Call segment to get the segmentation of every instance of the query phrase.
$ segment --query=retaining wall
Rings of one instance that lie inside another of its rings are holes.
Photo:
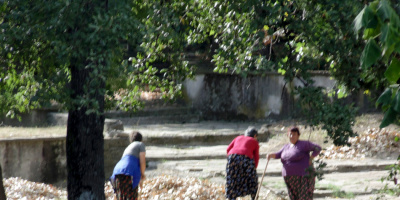
[[[0,140],[0,163],[2,168],[3,178],[16,177],[20,177],[24,179],[37,182],[54,183],[65,180],[67,179],[66,156],[66,137],[59,137],[57,138],[44,138],[22,139],[4,139]],[[110,176],[115,165],[119,160],[124,150],[129,143],[128,138],[120,138],[118,139],[105,139],[104,145],[105,173],[106,180]]]
[[[291,90],[295,87],[301,87],[305,85],[299,80],[294,78],[293,82],[286,82],[283,76],[277,73],[267,73],[262,76],[251,75],[244,77],[238,75],[207,73],[196,75],[193,80],[186,80],[184,83],[184,93],[186,98],[186,102],[196,110],[200,111],[204,119],[214,120],[217,119],[244,119],[284,118],[296,114],[296,108],[295,104],[297,97],[291,94]],[[336,81],[332,79],[329,73],[321,71],[313,73],[312,77],[315,86],[324,88],[328,91],[334,88]],[[361,112],[367,112],[374,107],[360,90],[359,93],[355,93],[348,97],[347,101],[354,104],[359,107]]]

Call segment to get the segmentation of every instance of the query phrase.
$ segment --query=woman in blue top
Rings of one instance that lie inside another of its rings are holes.
[[[142,142],[142,135],[138,132],[133,132],[129,134],[129,139],[131,143],[125,150],[120,161],[116,165],[110,180],[113,186],[116,195],[118,200],[133,199],[135,200],[138,199],[138,190],[139,182],[145,179],[145,174],[144,174],[146,166],[145,155],[145,146]]]

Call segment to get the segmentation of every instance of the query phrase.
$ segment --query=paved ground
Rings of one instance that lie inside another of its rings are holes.
[[[143,133],[147,142],[147,159],[149,162],[147,173],[149,177],[164,174],[178,176],[190,176],[204,179],[223,184],[225,180],[226,148],[230,141],[223,141],[230,139],[222,136],[230,135],[233,137],[242,133],[250,125],[259,128],[265,123],[238,123],[216,122],[201,122],[203,123],[184,124],[143,125],[139,126],[125,126],[125,131],[138,130]],[[375,158],[368,158],[361,160],[326,160],[327,164],[323,181],[317,181],[314,199],[400,199],[400,197],[396,197],[382,194],[376,194],[386,185],[380,181],[388,172],[385,167],[395,163],[396,159],[390,158],[381,159]],[[287,198],[286,190],[283,179],[280,175],[282,165],[279,160],[271,160],[268,164],[266,174],[263,180],[263,187],[261,190],[261,199],[283,199]],[[272,152],[281,146],[282,138],[282,134],[288,127],[283,124],[270,127],[270,131],[274,137],[268,141],[264,141],[260,143],[261,159],[257,170],[260,180],[266,165],[266,161],[265,156],[268,152]],[[168,138],[164,144],[158,142],[151,144],[154,138],[161,140]],[[214,145],[209,145],[210,136],[212,140],[218,140]],[[393,183],[389,181],[389,187],[394,187]],[[192,144],[193,140],[197,140],[196,146]],[[172,141],[178,141],[175,145]]]

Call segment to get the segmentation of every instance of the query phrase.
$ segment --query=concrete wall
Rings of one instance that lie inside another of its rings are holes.
[[[249,76],[245,78],[237,75],[219,74],[214,74],[201,74],[196,76],[194,80],[186,80],[184,83],[184,93],[189,104],[194,108],[201,111],[204,119],[228,119],[232,118],[241,119],[261,119],[269,117],[285,117],[290,115],[294,110],[294,102],[296,97],[290,96],[290,89],[296,86],[302,86],[302,83],[296,79],[291,83],[286,83],[281,75],[276,73],[269,73],[262,76]],[[324,73],[317,73],[312,77],[315,81],[315,86],[320,86],[328,89],[332,89],[336,82],[330,78],[328,74]]]
[[[20,177],[32,181],[53,183],[66,177],[66,165],[65,142],[65,138],[37,138],[35,139],[6,139],[0,140],[0,161],[4,178],[13,177]]]
[[[20,177],[24,179],[37,182],[54,183],[61,181],[65,181],[67,179],[66,156],[66,141],[65,137],[60,137],[58,138],[46,138],[24,139],[6,139],[0,140],[0,163],[2,167],[3,178],[16,177]],[[105,139],[104,149],[105,149],[104,157],[105,161],[105,174],[106,180],[111,175],[114,167],[121,157],[124,150],[129,144],[128,138],[121,138],[117,139]]]
[[[127,138],[120,138],[116,139],[105,139],[104,144],[104,151],[105,149],[104,158],[105,162],[104,164],[105,174],[105,178],[108,179],[112,174],[114,168],[118,161],[120,160],[123,153],[125,149],[129,144],[129,139]]]

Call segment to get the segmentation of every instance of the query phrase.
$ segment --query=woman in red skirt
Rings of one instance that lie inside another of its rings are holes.
[[[138,132],[132,132],[129,137],[131,144],[126,148],[120,161],[116,165],[114,169],[113,174],[110,178],[112,184],[116,195],[118,200],[138,200],[138,190],[139,184],[141,180],[145,179],[145,174],[144,174],[146,166],[145,155],[145,146],[142,142],[142,135]]]

